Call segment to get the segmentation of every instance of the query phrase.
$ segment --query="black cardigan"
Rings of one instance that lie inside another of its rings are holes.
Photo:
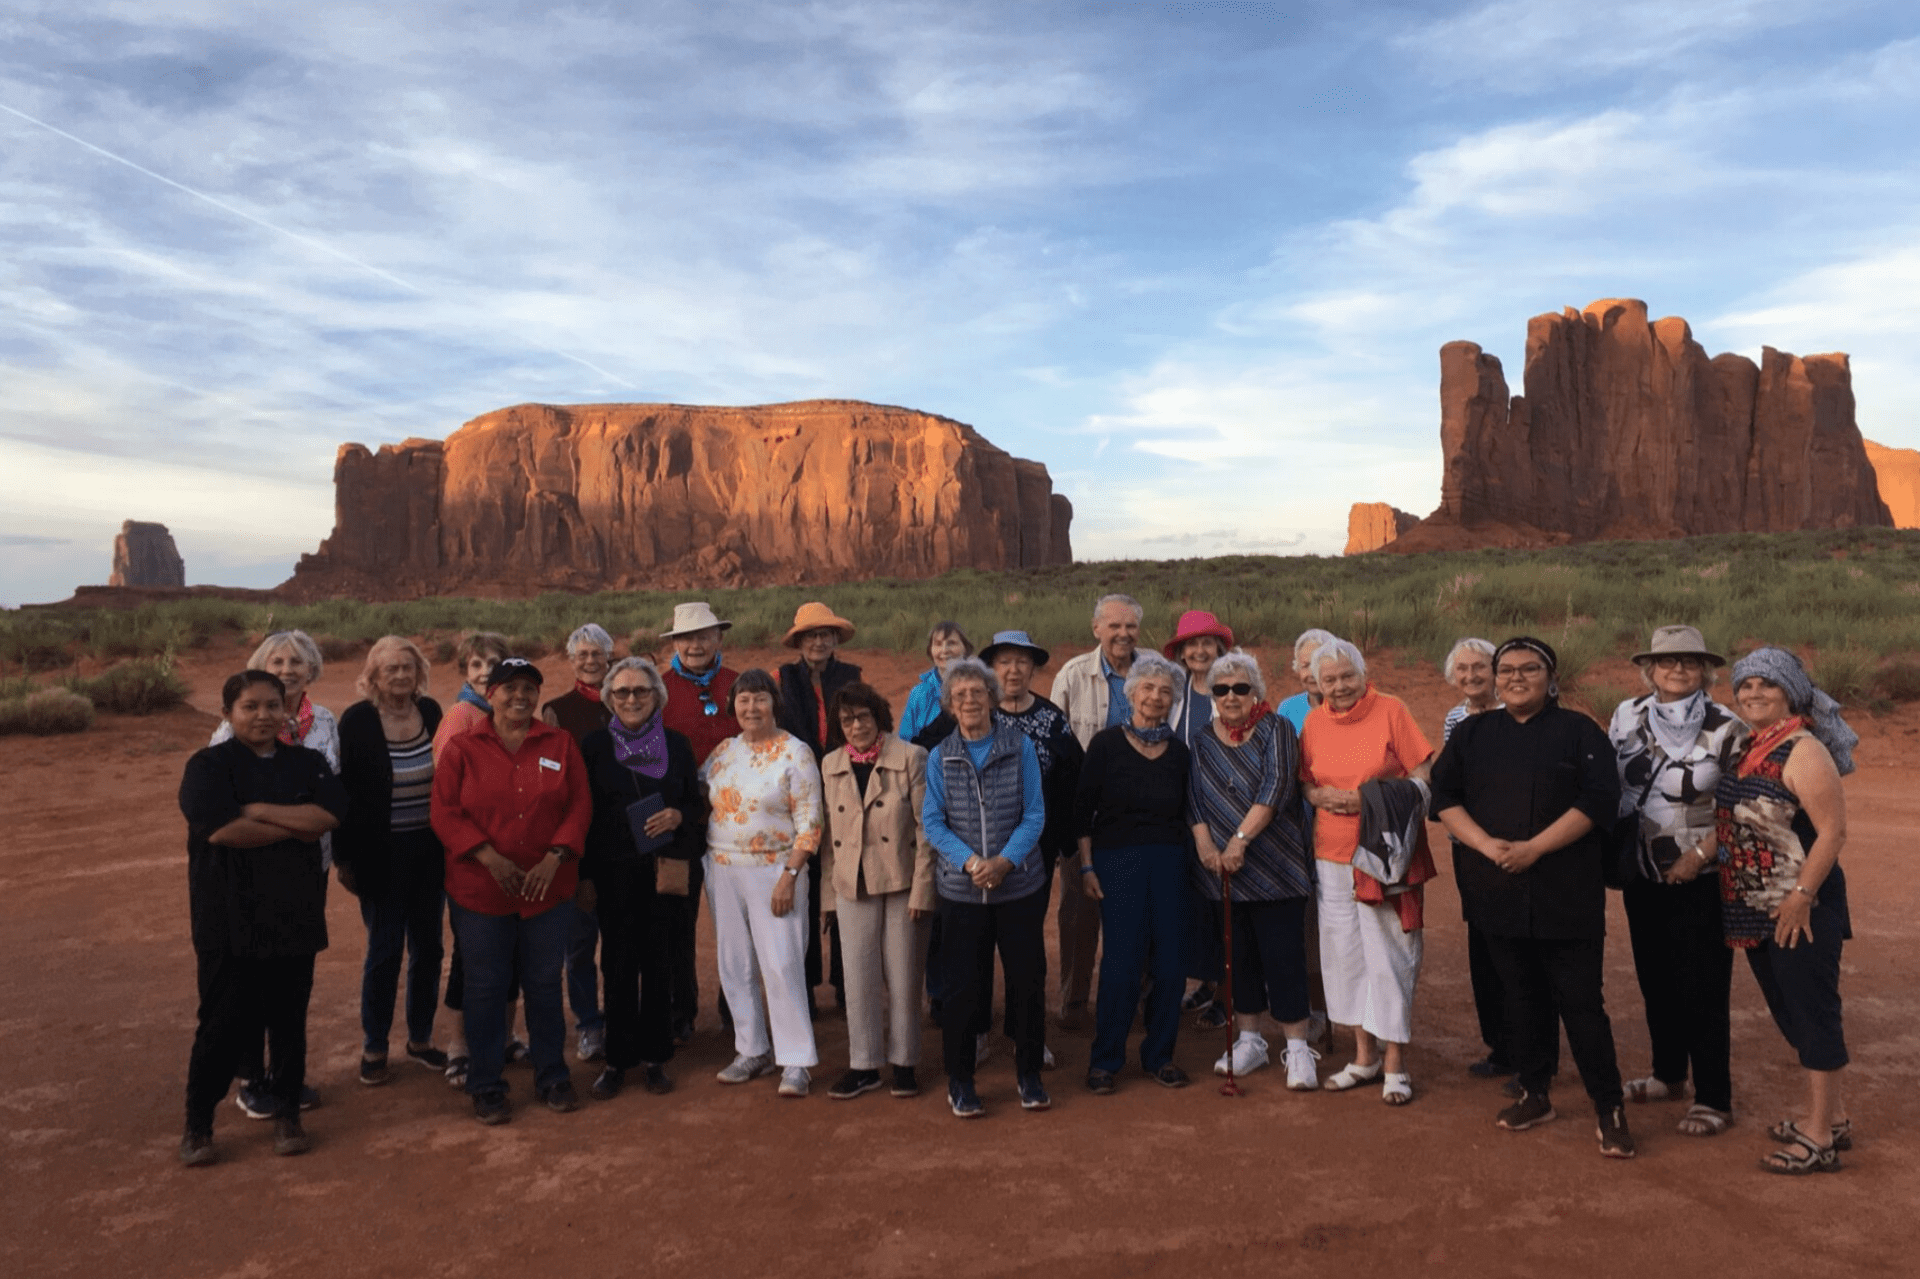
[[[599,867],[608,862],[631,861],[641,856],[635,851],[626,810],[630,804],[649,794],[660,794],[666,807],[678,809],[684,816],[671,841],[656,855],[688,861],[704,854],[707,807],[700,790],[692,748],[687,738],[675,730],[665,730],[669,765],[660,780],[639,775],[616,758],[611,732],[604,728],[589,734],[580,746],[592,797],[592,815],[580,871],[583,878],[592,879]]]
[[[334,860],[352,873],[355,893],[363,898],[378,894],[385,886],[390,870],[391,811],[393,784],[391,758],[378,707],[368,699],[349,706],[338,720],[341,760],[340,778],[350,800],[347,815],[333,837]],[[442,720],[441,706],[429,696],[415,698],[426,734],[431,738]],[[421,833],[427,838],[433,838],[430,829]]]
[[[806,662],[802,659],[782,665],[777,673],[782,705],[778,721],[780,727],[791,733],[809,746],[818,761],[824,757],[828,747],[820,737],[818,718],[819,709],[814,699],[812,681]],[[859,666],[830,657],[822,674],[821,687],[828,706],[839,690],[860,680],[862,672]]]

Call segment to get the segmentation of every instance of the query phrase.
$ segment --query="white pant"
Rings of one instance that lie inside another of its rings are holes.
[[[1394,905],[1372,905],[1355,901],[1352,866],[1317,859],[1319,938],[1328,1017],[1337,1024],[1358,1026],[1384,1042],[1409,1043],[1413,997],[1423,954],[1423,931],[1404,932]]]
[[[793,906],[783,918],[772,915],[771,894],[784,873],[780,865],[718,864],[710,855],[705,858],[706,879],[716,931],[719,977],[734,1021],[736,1052],[758,1057],[771,1051],[780,1067],[818,1065],[805,976],[805,956],[808,933],[808,881],[804,872],[794,880]]]
[[[854,1070],[877,1070],[886,1064],[918,1066],[922,1039],[920,1012],[931,920],[912,921],[908,914],[909,891],[903,890],[855,901],[842,896],[836,904],[846,988],[850,1066]]]

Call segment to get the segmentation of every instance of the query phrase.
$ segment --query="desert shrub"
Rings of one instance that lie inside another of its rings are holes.
[[[170,656],[122,662],[93,677],[71,677],[61,682],[65,688],[88,699],[95,708],[112,713],[145,715],[179,706],[185,702],[190,688],[174,669]]]
[[[1623,690],[1611,685],[1597,685],[1587,688],[1583,688],[1571,700],[1584,707],[1603,725],[1609,724],[1618,705],[1638,695],[1636,692]]]
[[[1894,660],[1879,672],[1874,687],[1879,696],[1894,702],[1920,701],[1920,660],[1903,657]]]
[[[86,697],[61,687],[48,687],[24,696],[0,701],[0,735],[15,734],[47,735],[84,732],[93,725],[95,710],[93,702]]]
[[[348,639],[330,633],[313,635],[314,642],[319,649],[324,660],[329,663],[341,662],[360,654],[367,646],[370,641],[361,639]]]
[[[1873,688],[1878,665],[1872,653],[1856,646],[1849,645],[1818,651],[1809,665],[1809,672],[1818,686],[1838,701],[1849,704],[1860,704],[1867,700]]]
[[[11,701],[23,699],[43,686],[39,681],[27,676],[11,676],[0,678],[0,701]]]

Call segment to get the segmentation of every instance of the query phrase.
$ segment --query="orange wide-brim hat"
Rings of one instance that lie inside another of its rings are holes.
[[[1235,643],[1232,631],[1209,612],[1201,610],[1191,610],[1184,613],[1179,620],[1174,636],[1163,648],[1163,653],[1168,659],[1177,661],[1180,648],[1190,639],[1210,636],[1220,640],[1224,648],[1231,649]]]
[[[856,629],[853,623],[837,615],[826,604],[819,602],[806,602],[797,610],[791,627],[782,640],[783,647],[797,648],[799,636],[811,630],[826,628],[838,630],[840,642],[845,643],[853,637]]]

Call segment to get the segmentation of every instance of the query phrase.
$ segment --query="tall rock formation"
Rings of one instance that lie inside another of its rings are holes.
[[[1867,456],[1875,472],[1879,496],[1888,508],[1896,527],[1904,529],[1920,528],[1920,451],[1886,447],[1870,441],[1864,441]]]
[[[1400,552],[1482,545],[1537,545],[1614,538],[1666,538],[1708,533],[1889,525],[1889,520],[1855,422],[1848,356],[1841,354],[1798,357],[1764,347],[1759,365],[1740,355],[1707,356],[1681,318],[1649,322],[1643,301],[1616,299],[1534,317],[1528,328],[1523,395],[1510,399],[1500,363],[1471,342],[1451,342],[1441,349],[1443,483],[1441,508],[1392,544]]]
[[[358,444],[343,445],[336,462],[335,531],[281,589],[291,597],[409,598],[437,594],[521,595],[545,590],[674,589],[934,575],[961,567],[1006,568],[1071,563],[1070,506],[1039,463],[1013,458],[963,423],[911,410],[847,401],[814,401],[752,408],[708,408],[663,404],[514,407],[477,417],[443,441],[415,439],[374,452]]]
[[[181,587],[185,585],[183,560],[167,527],[160,523],[125,520],[115,540],[109,585],[119,587]]]
[[[1418,517],[1399,510],[1386,503],[1354,503],[1350,509],[1348,538],[1343,554],[1352,555],[1378,550],[1394,540],[1418,522]]]

